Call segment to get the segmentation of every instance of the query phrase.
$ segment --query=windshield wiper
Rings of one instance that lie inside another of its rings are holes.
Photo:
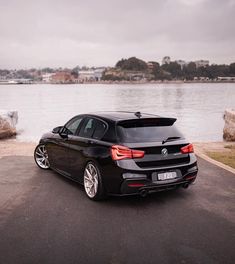
[[[169,141],[171,141],[176,140],[182,138],[178,136],[176,137],[168,137],[168,138],[163,140],[162,143],[163,144]]]

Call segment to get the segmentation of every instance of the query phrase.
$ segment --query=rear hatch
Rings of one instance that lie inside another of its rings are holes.
[[[141,119],[137,119],[129,120],[122,121],[117,124],[117,134],[120,142],[131,149],[141,150],[145,152],[144,157],[135,159],[137,165],[142,168],[165,167],[189,163],[190,160],[189,153],[183,154],[180,149],[188,144],[181,132],[180,132],[173,123],[177,120],[173,118],[149,118],[145,119]]]

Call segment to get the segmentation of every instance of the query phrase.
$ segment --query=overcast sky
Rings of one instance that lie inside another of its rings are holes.
[[[190,60],[209,59],[211,63],[228,63],[235,62],[235,0],[45,0],[0,0],[0,68],[19,68],[42,67],[48,66],[54,67],[94,66],[113,66],[119,59],[134,56],[148,61],[152,60],[161,62],[163,56],[168,55],[174,60],[179,59]]]

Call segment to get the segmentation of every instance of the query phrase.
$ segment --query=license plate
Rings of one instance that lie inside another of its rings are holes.
[[[166,172],[164,173],[159,173],[158,176],[158,180],[164,180],[175,179],[177,177],[177,173],[175,172]]]

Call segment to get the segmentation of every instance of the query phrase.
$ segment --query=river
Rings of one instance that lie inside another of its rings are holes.
[[[0,85],[0,109],[17,110],[19,115],[19,121],[17,127],[18,133],[17,140],[24,141],[38,141],[41,135],[45,132],[59,125],[62,125],[73,116],[82,113],[105,110],[138,111],[177,118],[177,124],[186,137],[192,141],[222,141],[224,121],[223,116],[225,108],[235,108],[235,83],[179,83],[175,84],[171,83],[161,84],[85,84],[63,85],[40,84],[38,85]]]

